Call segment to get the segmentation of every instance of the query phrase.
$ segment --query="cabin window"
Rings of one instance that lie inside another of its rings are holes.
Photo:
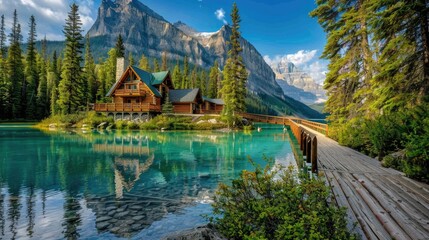
[[[131,89],[136,90],[137,88],[138,87],[134,84],[127,84],[127,89]]]
[[[156,97],[154,95],[153,100],[153,104],[156,104]]]

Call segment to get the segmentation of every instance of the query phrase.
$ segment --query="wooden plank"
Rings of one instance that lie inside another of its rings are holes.
[[[342,190],[345,194],[349,202],[352,209],[356,215],[366,236],[370,239],[389,239],[390,235],[384,228],[367,205],[365,201],[360,197],[360,195],[355,192],[353,187],[351,186],[349,182],[345,180],[344,176],[346,174],[340,174],[334,171],[334,175],[341,186]]]
[[[417,224],[407,212],[402,210],[398,201],[390,195],[389,195],[373,183],[374,179],[372,180],[363,175],[352,174],[356,180],[362,184],[365,188],[367,190],[376,198],[378,202],[396,222],[412,239],[425,239],[425,231],[420,224]]]
[[[330,184],[334,199],[339,207],[346,207],[347,219],[347,225],[349,230],[357,234],[363,239],[367,239],[367,237],[362,229],[361,225],[365,225],[363,219],[357,217],[355,213],[352,210],[352,208],[340,186],[340,185],[334,176],[330,171],[326,171],[323,173],[325,173],[328,183]],[[375,235],[372,236],[375,237]]]

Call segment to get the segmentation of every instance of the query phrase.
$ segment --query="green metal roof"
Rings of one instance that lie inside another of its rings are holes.
[[[199,93],[199,89],[197,88],[193,89],[186,89],[170,90],[169,93],[169,98],[172,103],[185,103],[194,102],[196,98],[198,93]]]
[[[140,78],[148,87],[154,94],[155,96],[162,97],[162,96],[156,88],[152,85],[153,79],[154,78],[152,74],[141,69],[135,66],[130,67],[133,69]]]
[[[152,73],[153,78],[152,81],[152,85],[160,85],[165,79],[168,74],[169,71],[162,71],[160,72]]]

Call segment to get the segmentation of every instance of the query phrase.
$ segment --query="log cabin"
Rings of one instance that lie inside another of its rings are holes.
[[[224,103],[221,99],[211,99],[202,96],[200,89],[175,89],[171,77],[170,71],[166,71],[150,73],[135,66],[129,66],[125,69],[125,62],[124,58],[118,58],[116,73],[116,81],[109,91],[106,96],[112,99],[112,103],[94,103],[94,109],[95,111],[104,113],[117,119],[131,120],[138,119],[144,120],[149,119],[156,115],[161,113],[162,107],[166,100],[168,94],[172,104],[174,113],[188,114],[221,113]]]

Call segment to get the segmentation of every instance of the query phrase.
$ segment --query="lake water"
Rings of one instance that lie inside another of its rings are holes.
[[[146,239],[158,239],[165,234],[206,224],[207,220],[200,215],[211,213],[211,198],[219,182],[228,183],[239,175],[243,169],[254,169],[248,160],[248,155],[257,163],[264,165],[263,156],[272,157],[278,164],[295,164],[287,133],[279,129],[265,129],[261,132],[253,131],[249,133],[237,132],[229,133],[204,131],[198,132],[143,132],[137,131],[91,132],[42,131],[30,128],[24,125],[0,124],[0,239],[76,239],[112,239],[123,238]]]

